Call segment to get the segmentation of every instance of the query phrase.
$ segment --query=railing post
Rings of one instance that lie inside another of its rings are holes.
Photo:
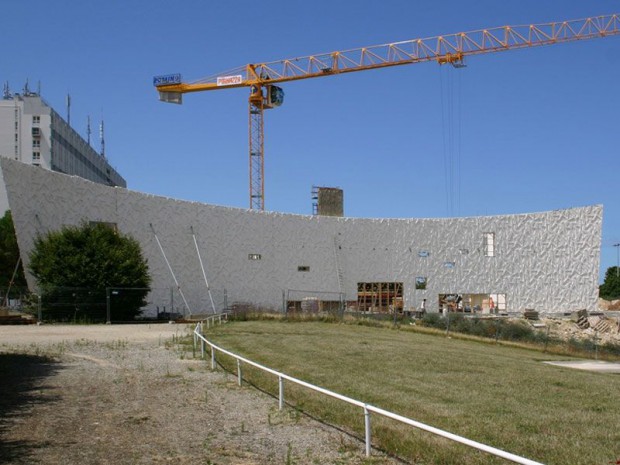
[[[370,413],[366,406],[364,406],[365,424],[365,453],[368,458],[371,454],[371,432]]]
[[[215,349],[212,345],[211,347],[211,369],[214,370],[215,370],[216,366],[215,351]]]
[[[283,410],[284,404],[284,385],[282,376],[278,376],[279,386],[279,410]]]
[[[241,362],[238,358],[237,360],[237,369],[238,385],[241,386],[242,384],[242,375]]]
[[[205,344],[204,340],[201,339],[201,359],[204,360],[205,358]]]

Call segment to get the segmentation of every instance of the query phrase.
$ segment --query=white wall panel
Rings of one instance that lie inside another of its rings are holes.
[[[194,314],[209,311],[207,294],[192,236],[194,230],[211,288],[221,293],[226,289],[229,302],[246,302],[278,309],[282,307],[282,291],[290,289],[339,293],[336,252],[344,280],[344,290],[348,300],[356,300],[357,282],[395,281],[404,283],[405,308],[418,307],[423,298],[427,298],[429,311],[438,311],[437,295],[447,293],[506,294],[509,312],[532,308],[544,313],[596,308],[602,220],[602,205],[539,213],[465,218],[429,219],[371,219],[304,216],[222,207],[164,198],[96,184],[85,180],[39,169],[4,159],[1,163],[25,265],[36,234],[85,220],[115,222],[122,232],[133,236],[141,243],[153,277],[153,304],[167,302],[169,290],[174,281],[156,242],[151,225],[156,233]],[[495,233],[495,257],[483,256],[483,235],[486,231]],[[415,279],[418,275],[428,278],[427,290],[415,290]],[[248,254],[261,254],[261,260],[248,260]],[[298,272],[298,266],[310,266],[310,272]],[[430,252],[428,258],[417,255],[422,250]],[[444,267],[445,262],[454,262],[454,268]]]

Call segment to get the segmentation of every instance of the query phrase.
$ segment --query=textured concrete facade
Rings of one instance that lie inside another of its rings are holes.
[[[602,217],[602,206],[592,206],[540,213],[448,219],[370,219],[305,216],[238,209],[169,199],[97,184],[81,179],[39,169],[5,159],[1,161],[23,260],[26,265],[36,234],[85,221],[116,222],[120,231],[136,238],[141,243],[153,277],[153,306],[168,299],[162,292],[175,286],[170,268],[180,284],[192,313],[204,313],[211,310],[196,248],[197,243],[211,288],[219,292],[226,289],[228,303],[246,302],[276,309],[282,309],[283,294],[292,289],[337,294],[343,292],[349,301],[356,300],[358,282],[403,282],[404,309],[417,308],[424,297],[429,311],[438,311],[438,295],[448,293],[501,294],[506,296],[506,311],[521,311],[529,307],[543,313],[582,309],[595,310],[597,303]],[[415,289],[416,277],[427,277],[426,290]],[[219,311],[223,303],[220,294],[215,300]],[[493,243],[487,241],[492,233]]]

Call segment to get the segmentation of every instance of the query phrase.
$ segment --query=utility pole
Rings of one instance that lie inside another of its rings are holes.
[[[613,247],[616,247],[617,253],[617,266],[616,273],[618,278],[620,275],[620,243],[615,243],[617,244],[613,244]]]

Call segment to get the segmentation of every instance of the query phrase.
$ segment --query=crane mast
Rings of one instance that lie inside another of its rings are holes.
[[[250,208],[264,210],[264,111],[279,106],[283,103],[284,92],[276,84],[292,81],[430,61],[457,66],[462,65],[465,57],[473,55],[556,44],[573,41],[607,37],[620,34],[620,17],[617,13],[589,18],[539,24],[508,26],[398,42],[255,64],[248,64],[230,71],[189,83],[182,82],[180,74],[158,76],[153,79],[161,101],[180,104],[184,93],[218,90],[250,86],[249,107],[249,170]]]

